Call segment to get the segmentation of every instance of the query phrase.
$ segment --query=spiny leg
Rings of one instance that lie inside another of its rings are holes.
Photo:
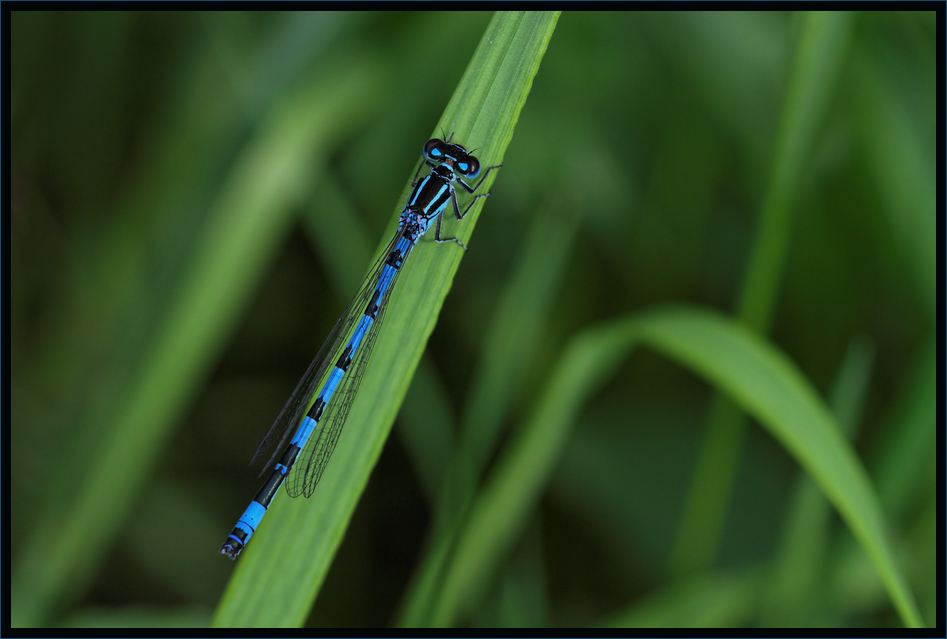
[[[441,239],[440,236],[441,222],[443,215],[439,213],[437,217],[437,222],[435,230],[435,242],[440,243],[448,242],[453,241],[457,243],[467,252],[467,248],[458,238],[447,238]],[[454,205],[456,210],[456,199]]]
[[[452,188],[450,194],[452,205],[454,209],[456,219],[459,221],[463,219],[478,199],[486,197],[491,193],[477,195],[464,211],[460,212],[455,192]],[[457,242],[466,251],[467,247],[456,238],[448,238],[440,239],[440,233],[441,223],[443,216],[443,212],[437,215],[437,224],[435,230],[435,241],[439,243],[453,241]]]
[[[471,187],[461,179],[457,177],[456,181],[462,185],[468,192],[472,194],[478,189],[486,179],[492,170],[502,167],[502,163],[501,165],[492,166],[487,169],[486,172],[478,183],[473,187]]]
[[[478,199],[484,198],[490,195],[490,193],[476,195],[470,203],[462,213],[460,212],[455,192],[452,189],[451,194],[452,203],[454,210],[456,219],[459,221],[463,219]]]

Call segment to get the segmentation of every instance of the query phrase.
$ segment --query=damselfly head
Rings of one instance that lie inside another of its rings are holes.
[[[434,162],[444,163],[468,179],[473,179],[479,174],[480,164],[477,158],[467,153],[466,149],[460,144],[446,142],[436,137],[426,142],[422,150],[424,157]]]

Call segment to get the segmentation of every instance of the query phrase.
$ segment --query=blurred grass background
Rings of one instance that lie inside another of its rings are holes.
[[[206,625],[233,567],[215,552],[260,482],[246,462],[351,295],[432,130],[490,19],[490,14],[15,13],[11,17],[11,537],[14,613],[31,625]],[[399,417],[307,623],[366,626],[396,623],[432,532],[446,455],[487,398],[496,398],[499,437],[528,414],[564,344],[581,329],[662,303],[690,303],[738,315],[759,236],[806,19],[787,13],[578,13],[562,15],[495,183]],[[762,429],[734,430],[732,478],[720,475],[719,517],[694,515],[719,403],[708,384],[653,352],[637,350],[582,411],[551,481],[504,571],[458,622],[475,625],[897,625],[901,623],[869,564],[833,511],[803,504],[820,500],[790,455]],[[934,13],[862,13],[844,17],[794,178],[788,222],[772,232],[785,251],[762,322],[747,321],[793,359],[845,426],[880,495],[896,551],[928,626],[936,621],[934,397],[936,17]],[[234,229],[227,206],[259,195],[259,215],[243,230],[236,268],[217,275],[215,292],[187,302],[198,248]],[[522,364],[496,389],[478,382],[495,326],[525,326]],[[83,518],[78,495],[92,468],[124,456],[137,473],[109,475],[99,488],[116,506],[72,535],[60,527]],[[309,90],[313,126],[266,137],[295,115],[285,106]],[[536,290],[536,318],[514,312],[518,291]],[[168,334],[188,336],[179,352],[167,353]],[[131,396],[152,408],[130,420]],[[488,463],[497,449],[489,439],[476,454]]]

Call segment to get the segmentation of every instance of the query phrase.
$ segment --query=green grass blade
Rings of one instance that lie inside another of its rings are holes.
[[[454,445],[455,418],[444,383],[430,358],[423,358],[414,374],[412,382],[401,408],[397,425],[399,437],[412,464],[429,505],[434,507]]]
[[[571,341],[560,358],[541,397],[522,428],[512,434],[510,442],[502,452],[494,470],[475,502],[465,528],[461,531],[454,556],[446,571],[431,618],[432,626],[446,626],[468,613],[507,556],[511,546],[524,526],[553,470],[579,410],[587,399],[620,363],[635,341],[633,331],[600,329],[596,331],[585,331]]]
[[[762,334],[768,333],[789,251],[795,198],[811,144],[828,102],[847,46],[852,16],[844,12],[808,12],[802,15],[802,26],[782,110],[768,182],[760,213],[759,226],[742,287],[738,315],[747,325]],[[696,464],[694,476],[670,562],[670,572],[678,574],[707,569],[712,561],[721,537],[725,513],[740,457],[746,424],[745,419],[728,399],[718,395],[713,400],[704,442]]]
[[[815,613],[823,607],[826,557],[831,537],[831,506],[810,476],[801,475],[795,485],[779,548],[774,562],[770,585],[763,605],[761,625],[768,627],[796,627],[812,625]],[[867,393],[874,353],[873,343],[866,337],[858,336],[852,340],[836,379],[830,397],[830,404],[838,423],[849,440],[854,440]]]
[[[803,17],[803,24],[791,76],[784,101],[769,180],[760,216],[758,234],[748,268],[740,302],[739,315],[747,325],[762,333],[767,332],[774,309],[791,236],[792,210],[811,145],[834,88],[838,71],[847,48],[851,17],[847,12],[807,12]]]
[[[936,228],[937,224],[936,149],[931,141],[935,135],[931,121],[913,114],[919,108],[899,94],[899,79],[886,77],[883,71],[889,64],[884,55],[867,49],[863,44],[854,54],[853,89],[858,118],[856,122],[862,130],[872,171],[886,218],[883,241],[894,246],[919,297],[930,317],[934,318],[937,305],[936,280],[937,267]],[[929,68],[911,72],[934,72],[933,65]]]
[[[426,625],[428,612],[439,590],[441,569],[447,560],[474,494],[478,480],[500,433],[500,429],[512,401],[525,364],[529,360],[568,259],[577,228],[577,221],[549,207],[535,217],[513,273],[488,328],[481,359],[475,371],[470,396],[466,404],[462,435],[451,459],[449,469],[439,495],[433,537],[405,599],[405,608],[399,623],[403,626]]]
[[[536,344],[570,256],[579,221],[551,205],[541,210],[533,222],[512,277],[499,302],[484,343],[482,358],[474,374],[469,399],[466,403],[463,424],[462,446],[474,472],[479,475],[496,444],[504,419],[515,396],[519,380]]]
[[[910,627],[921,627],[921,622],[913,597],[894,558],[879,502],[867,473],[830,412],[811,385],[785,356],[741,327],[713,314],[671,310],[646,317],[645,341],[653,348],[689,367],[722,389],[774,436],[815,480],[838,511],[872,561],[904,623]]]
[[[332,459],[312,500],[276,499],[258,532],[243,554],[215,615],[215,626],[298,626],[304,621],[340,543],[349,520],[383,446],[463,255],[459,248],[423,240],[408,259],[386,313],[386,323]],[[557,19],[557,14],[527,13],[498,13],[490,24],[435,131],[445,130],[468,147],[481,149],[476,153],[484,167],[500,164]],[[480,200],[461,224],[448,226],[466,244],[485,200]],[[485,193],[498,173],[494,172],[481,189]],[[401,203],[410,189],[407,182]]]
[[[812,387],[786,357],[739,324],[709,311],[679,308],[670,308],[633,316],[583,332],[572,341],[561,356],[542,395],[521,429],[515,432],[474,505],[467,525],[460,537],[454,559],[448,567],[434,622],[447,625],[472,607],[503,562],[528,519],[553,471],[580,408],[636,344],[643,343],[707,379],[771,432],[809,473],[834,505],[870,558],[906,625],[914,627],[921,625],[914,600],[894,559],[884,528],[881,510],[867,474],[830,413]]]
[[[927,519],[936,516],[936,486],[937,448],[936,444],[937,376],[935,339],[932,334],[920,347],[910,371],[906,376],[897,405],[874,447],[875,454],[869,467],[878,490],[879,501],[896,531],[899,555],[906,564],[911,582],[922,598],[926,593],[928,604],[936,599],[932,566],[936,566],[933,541],[917,544],[914,536],[928,524]],[[876,611],[883,602],[885,594],[879,576],[870,568],[869,559],[850,537],[834,548],[828,579],[830,600],[833,604],[826,613],[839,618]],[[929,605],[924,607],[926,624],[932,628],[938,624],[934,611]],[[918,509],[932,511],[927,514],[913,515]]]
[[[932,334],[921,345],[905,381],[901,396],[896,410],[878,443],[872,466],[872,476],[876,478],[880,498],[888,515],[900,522],[920,494],[926,491],[928,479],[925,471],[932,463],[936,463],[937,437],[937,384],[936,337]]]
[[[762,582],[759,574],[754,572],[733,575],[707,574],[675,581],[644,598],[626,611],[608,620],[606,627],[645,628],[690,628],[735,627],[745,626],[752,617]]]

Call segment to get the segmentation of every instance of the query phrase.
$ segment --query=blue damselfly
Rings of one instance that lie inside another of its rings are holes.
[[[476,201],[490,194],[477,194],[461,214],[454,187],[455,181],[473,195],[496,166],[489,167],[480,182],[472,187],[460,178],[475,179],[480,173],[480,161],[459,144],[451,143],[452,136],[446,141],[435,138],[425,143],[422,150],[423,159],[412,181],[413,190],[401,215],[398,229],[294,390],[251,460],[251,464],[273,450],[261,477],[275,460],[275,467],[220,549],[221,553],[235,559],[254,533],[275,496],[288,477],[286,491],[291,497],[312,495],[334,450],[373,348],[395,282],[406,259],[420,238],[436,219],[435,242],[454,242],[467,249],[457,238],[440,238],[442,215],[450,203],[456,219],[461,221]],[[419,182],[420,168],[426,164],[432,171]]]

